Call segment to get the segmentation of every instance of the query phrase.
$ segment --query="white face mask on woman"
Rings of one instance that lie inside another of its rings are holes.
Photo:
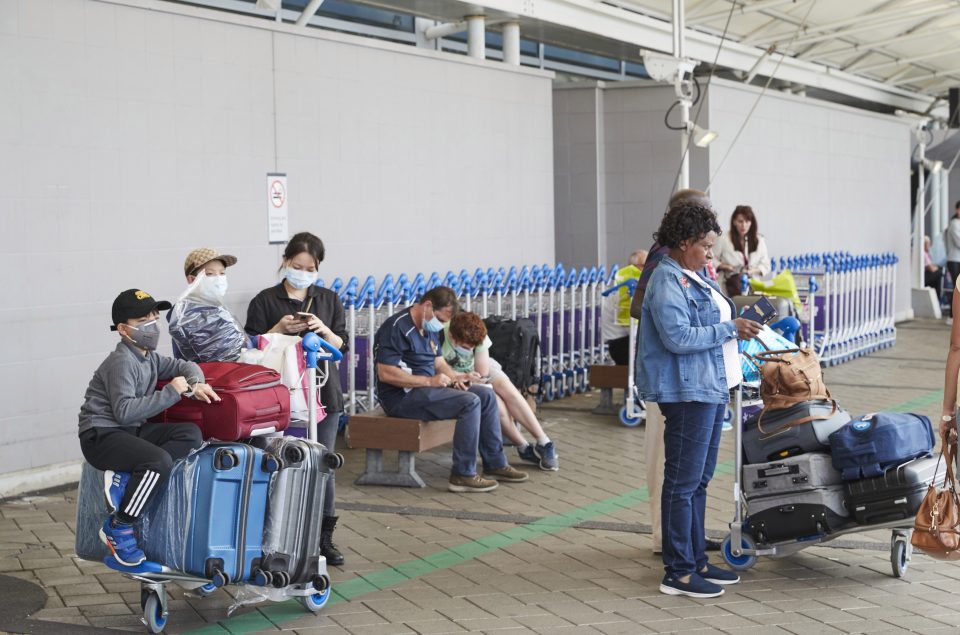
[[[304,289],[308,288],[316,282],[318,276],[318,272],[310,272],[303,270],[294,269],[290,267],[285,267],[283,271],[284,277],[290,285],[296,289]]]

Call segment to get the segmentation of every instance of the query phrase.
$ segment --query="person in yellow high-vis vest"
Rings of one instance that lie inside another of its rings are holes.
[[[609,297],[603,312],[602,335],[604,340],[608,345],[609,354],[615,364],[626,366],[629,362],[629,332],[630,310],[632,299],[630,287],[623,286],[614,294]],[[647,250],[636,250],[629,256],[629,264],[619,269],[614,280],[613,286],[619,285],[629,280],[639,280],[647,255]]]

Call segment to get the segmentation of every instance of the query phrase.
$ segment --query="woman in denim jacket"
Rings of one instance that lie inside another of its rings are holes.
[[[737,340],[754,337],[762,325],[736,316],[734,306],[722,293],[715,282],[698,274],[713,257],[712,250],[721,231],[714,212],[707,207],[685,201],[668,210],[654,239],[670,250],[652,274],[643,303],[638,356],[637,382],[643,400],[657,403],[664,417],[665,469],[661,500],[662,554],[666,572],[660,587],[663,594],[713,597],[723,594],[721,585],[739,582],[738,575],[710,564],[705,554],[704,526],[706,489],[715,469],[725,405],[729,400],[729,390],[741,382]]]

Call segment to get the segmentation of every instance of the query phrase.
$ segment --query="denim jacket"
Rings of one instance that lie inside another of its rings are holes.
[[[720,322],[720,313],[707,284],[720,291],[715,282],[692,278],[670,256],[665,256],[652,274],[643,302],[637,362],[636,383],[643,400],[661,403],[686,402],[725,403],[729,401],[722,348],[722,344],[738,336],[734,321]],[[737,315],[733,303],[724,297],[730,306],[732,315]]]

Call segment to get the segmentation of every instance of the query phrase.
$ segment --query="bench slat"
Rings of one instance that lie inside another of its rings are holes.
[[[425,422],[418,420],[384,416],[352,415],[347,426],[347,442],[349,447],[420,452],[452,442],[456,420],[444,420]]]
[[[626,389],[628,386],[628,367],[620,365],[593,365],[589,367],[589,381],[590,385],[596,388],[621,388]]]

